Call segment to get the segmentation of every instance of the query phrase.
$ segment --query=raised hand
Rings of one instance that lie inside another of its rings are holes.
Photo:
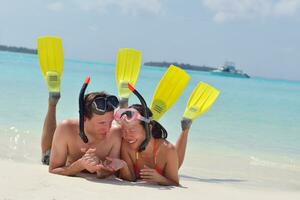
[[[110,170],[113,171],[117,171],[127,165],[125,161],[117,158],[106,157],[106,159],[103,164],[104,166],[105,167]]]
[[[190,129],[190,128],[192,124],[192,120],[191,119],[183,118],[181,121],[181,125],[182,131],[184,131]]]
[[[91,173],[95,173],[97,170],[101,169],[101,161],[96,155],[96,150],[95,148],[91,148],[87,150],[85,149],[80,149],[85,153],[80,160],[81,160],[81,164],[83,167],[85,169]]]

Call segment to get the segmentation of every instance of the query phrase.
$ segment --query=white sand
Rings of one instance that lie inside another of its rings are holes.
[[[220,182],[212,182],[189,179],[184,179],[181,181],[182,187],[170,187],[153,185],[149,185],[141,183],[132,183],[119,180],[113,178],[109,179],[101,180],[90,177],[69,177],[50,174],[47,167],[39,164],[33,164],[19,163],[14,161],[0,160],[1,171],[0,172],[0,199],[6,200],[15,199],[43,199],[47,200],[60,199],[69,199],[73,200],[80,199],[97,199],[101,200],[106,199],[126,199],[130,200],[139,199],[212,199],[226,199],[230,200],[237,199],[270,199],[275,200],[279,199],[300,200],[300,191],[278,191],[274,189],[254,188],[250,188],[238,187],[238,183],[231,185],[224,184]]]

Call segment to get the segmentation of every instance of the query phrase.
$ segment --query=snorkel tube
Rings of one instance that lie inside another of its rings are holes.
[[[84,143],[88,143],[88,139],[84,131],[84,95],[87,87],[90,82],[90,78],[91,77],[87,76],[84,82],[80,91],[79,98],[79,124],[80,132],[79,134]]]
[[[128,84],[129,91],[130,89],[137,97],[140,101],[142,105],[145,117],[146,119],[150,119],[149,114],[147,110],[147,105],[144,99],[138,91],[129,83]],[[145,122],[146,126],[145,129],[146,133],[146,137],[145,139],[139,147],[139,150],[137,151],[141,152],[144,151],[151,138],[150,128],[149,123]]]

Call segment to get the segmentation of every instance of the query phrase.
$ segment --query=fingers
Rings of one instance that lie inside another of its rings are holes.
[[[113,161],[113,158],[107,157],[106,156],[106,160],[111,161]]]
[[[149,168],[149,167],[145,165],[144,167],[146,168],[140,170],[140,176],[142,180],[149,182],[156,182],[158,177],[159,177],[159,176],[158,172],[154,169],[153,168]]]
[[[140,171],[140,175],[147,176],[152,175],[156,172],[150,171]]]
[[[154,176],[151,174],[141,174],[140,172],[140,177],[143,181],[152,182],[156,182],[154,180]]]
[[[85,163],[88,165],[94,165],[99,164],[100,160],[99,161],[98,157],[95,156],[85,155],[82,157],[82,159],[84,162]]]
[[[85,158],[89,158],[88,159],[93,157],[97,157],[96,154],[96,148],[89,148],[87,151],[85,148],[81,148],[81,151],[84,152],[85,150],[85,154],[81,157]]]
[[[96,170],[101,170],[102,168],[102,164],[98,164],[95,166]]]
[[[96,148],[88,148],[90,149],[84,148],[79,149],[82,151],[80,152],[87,153],[94,153],[96,150]]]
[[[143,173],[153,173],[157,171],[155,169],[147,168],[146,169],[142,169],[140,170],[142,174]]]
[[[113,162],[111,161],[106,159],[103,163],[104,166],[108,165]]]
[[[156,172],[154,169],[141,169],[140,172],[140,177],[143,179],[150,179],[154,177]]]
[[[84,155],[82,158],[85,160],[89,161],[92,160],[99,160],[97,156],[89,155]]]
[[[112,168],[113,167],[108,166],[103,169],[113,172],[116,170]]]
[[[98,165],[102,168],[101,169],[108,171],[112,171],[111,172],[115,171],[112,167],[108,166],[105,166],[101,164],[102,165]]]
[[[140,177],[143,179],[148,179],[152,177],[152,174],[148,173],[140,173]]]
[[[95,155],[96,149],[97,148],[89,148],[86,152],[85,154]]]
[[[88,153],[97,151],[96,150],[96,148],[89,148],[87,152]]]

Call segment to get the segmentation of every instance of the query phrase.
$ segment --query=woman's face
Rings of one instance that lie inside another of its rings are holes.
[[[124,123],[121,125],[122,129],[123,139],[134,147],[138,148],[137,147],[145,140],[145,131],[143,127],[140,123],[140,121],[136,121],[135,123]]]

